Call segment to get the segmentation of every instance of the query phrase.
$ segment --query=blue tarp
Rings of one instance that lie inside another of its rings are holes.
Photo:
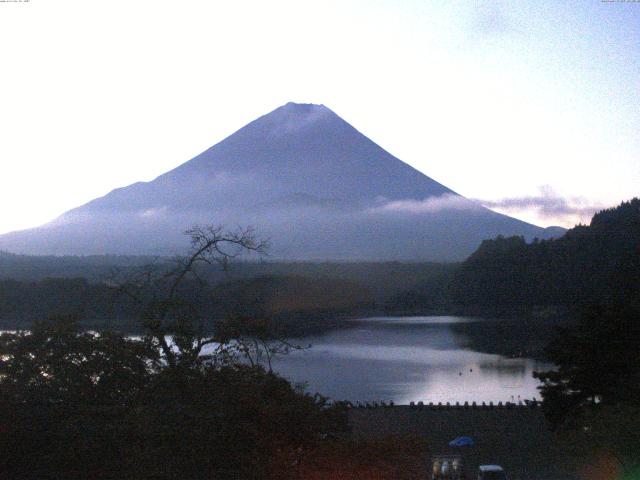
[[[469,446],[473,446],[474,442],[472,438],[468,436],[460,436],[462,437],[458,437],[450,442],[449,441],[449,446],[456,447]]]

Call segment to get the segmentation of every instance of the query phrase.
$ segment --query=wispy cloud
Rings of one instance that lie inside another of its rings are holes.
[[[368,210],[373,213],[402,212],[415,214],[428,213],[433,213],[445,210],[469,210],[481,208],[480,204],[460,196],[452,194],[445,194],[437,197],[431,197],[421,200],[416,200],[412,199],[402,200],[386,201],[381,199],[381,205]]]
[[[510,197],[494,200],[476,200],[481,204],[489,208],[493,208],[510,212],[534,211],[539,218],[557,220],[562,223],[570,223],[576,220],[584,222],[589,220],[595,212],[606,207],[599,203],[591,201],[583,197],[576,196],[572,197],[567,197],[560,195],[549,185],[545,185],[538,188],[540,194],[530,196]]]

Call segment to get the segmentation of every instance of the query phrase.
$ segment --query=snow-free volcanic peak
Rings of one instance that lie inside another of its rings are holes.
[[[182,232],[194,224],[252,225],[260,235],[271,238],[272,258],[310,260],[460,260],[473,251],[483,239],[502,234],[546,238],[545,230],[484,208],[464,198],[391,155],[323,105],[289,103],[257,119],[189,161],[149,182],[140,182],[116,190],[62,215],[59,219],[42,227],[0,236],[0,248],[19,253],[52,254],[171,254],[182,251],[188,245]]]

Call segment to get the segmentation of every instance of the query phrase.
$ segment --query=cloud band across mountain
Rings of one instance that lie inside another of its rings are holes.
[[[381,204],[370,209],[370,213],[409,213],[413,214],[434,213],[453,210],[477,210],[482,208],[480,204],[461,196],[453,194],[445,194],[435,197],[429,197],[422,200],[416,200],[412,199],[387,201],[384,199],[380,199]]]
[[[486,207],[494,209],[503,210],[512,213],[528,211],[535,211],[538,217],[549,220],[555,220],[561,223],[569,223],[576,220],[582,222],[587,222],[592,217],[594,213],[603,208],[602,204],[590,201],[583,197],[566,197],[558,194],[552,187],[547,185],[539,187],[539,195],[508,197],[495,200],[476,200]]]

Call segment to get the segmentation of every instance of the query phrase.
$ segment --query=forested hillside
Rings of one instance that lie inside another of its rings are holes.
[[[634,298],[640,295],[640,199],[635,198],[618,206],[595,214],[589,226],[581,225],[577,226],[558,239],[538,240],[528,243],[521,237],[499,237],[493,240],[485,240],[481,245],[460,267],[454,275],[450,287],[450,300],[453,304],[465,306],[498,307],[567,306],[606,302],[620,298]]]
[[[213,266],[205,266],[197,272],[207,285],[209,303],[207,307],[212,319],[222,318],[231,313],[276,317],[287,322],[290,332],[317,325],[338,316],[350,316],[382,312],[397,313],[431,311],[431,306],[441,307],[446,300],[446,286],[457,264],[411,263],[388,262],[384,263],[244,262],[233,262],[226,270]],[[161,269],[171,267],[171,258],[108,256],[66,257],[46,256],[42,257],[22,256],[0,252],[0,329],[27,328],[35,319],[44,319],[52,315],[74,315],[82,326],[92,328],[110,328],[127,331],[139,328],[138,318],[133,304],[110,287],[113,277],[131,276],[148,268]],[[418,303],[412,302],[418,295]]]

